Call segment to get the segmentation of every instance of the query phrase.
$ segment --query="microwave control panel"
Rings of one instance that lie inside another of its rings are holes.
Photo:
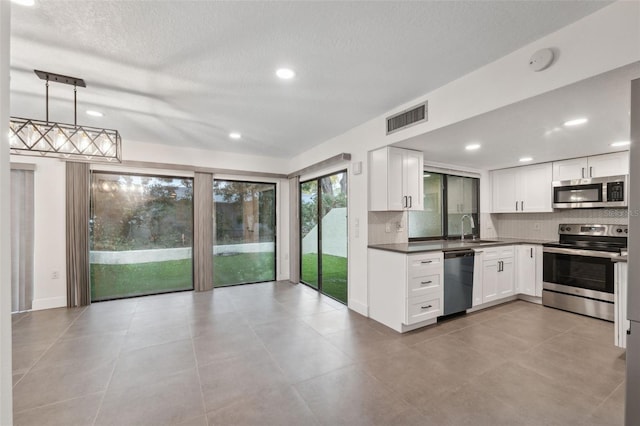
[[[607,185],[607,202],[620,202],[624,201],[624,182],[621,181],[617,182],[609,182]]]

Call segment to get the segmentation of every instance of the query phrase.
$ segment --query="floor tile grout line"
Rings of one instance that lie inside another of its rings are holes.
[[[192,331],[191,323],[188,321],[189,334],[195,363],[195,367],[201,399],[202,408],[204,415],[206,423],[208,426],[210,425],[209,420],[207,413],[206,403],[204,393],[200,371],[200,367],[196,351],[194,339]]]
[[[100,391],[96,392],[93,392],[79,396],[74,397],[61,400],[44,404],[39,406],[13,412],[14,416],[20,414],[28,413],[28,412],[37,410],[61,404],[68,402],[85,398],[89,396],[95,395],[99,395],[104,393],[104,391]]]
[[[249,328],[256,338],[260,343],[269,356],[270,359],[278,369],[284,378],[287,379],[287,376],[283,369],[274,357],[274,356],[268,348],[265,343],[256,332],[252,325],[248,324]],[[306,399],[297,391],[296,384],[302,382],[291,383],[287,380],[288,387],[293,388],[300,397],[303,402],[304,402],[305,406],[313,416],[317,423],[321,424],[320,420],[315,413],[311,408],[308,403]],[[207,419],[208,422],[208,416]]]
[[[14,323],[12,320],[12,328],[15,324],[16,325],[22,321],[22,320],[28,316],[30,316],[32,311],[27,311],[29,312],[25,312],[23,316],[22,314]],[[18,315],[21,313],[17,312],[19,313],[11,314],[14,315]]]
[[[626,386],[624,378],[606,397],[604,397],[602,401],[596,406],[592,412],[592,413],[595,412],[602,406],[612,397],[614,393],[618,391],[618,389],[622,386]]]
[[[13,383],[12,389],[14,389],[33,369],[37,364],[49,351],[62,337],[70,328],[80,317],[88,308],[86,305],[82,310],[69,324],[57,337],[43,352],[33,363],[27,370],[18,380],[14,385]]]
[[[117,355],[116,354],[115,360],[109,378],[105,387],[104,392],[100,401],[91,425],[95,426],[101,410],[115,372],[120,356],[122,353],[125,341],[123,341]],[[134,317],[134,315],[131,315],[127,329],[124,335],[125,339],[127,335]],[[136,310],[137,308],[137,302],[136,304]]]

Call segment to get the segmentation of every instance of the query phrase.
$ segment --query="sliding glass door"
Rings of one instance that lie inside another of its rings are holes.
[[[91,300],[96,301],[192,289],[193,180],[189,178],[93,172],[91,180],[90,259]]]
[[[325,294],[346,304],[348,291],[347,280],[347,229],[347,172],[343,171],[300,183],[301,240],[301,281]]]
[[[214,287],[270,281],[274,281],[276,277],[276,184],[272,183],[223,180],[215,180],[213,187],[214,210],[215,214],[214,231],[213,280]]]

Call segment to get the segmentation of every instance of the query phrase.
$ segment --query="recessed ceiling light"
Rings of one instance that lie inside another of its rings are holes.
[[[471,151],[479,149],[482,146],[479,144],[470,144],[466,146],[465,147],[466,150]]]
[[[518,160],[521,162],[529,162],[533,160],[533,158],[531,157],[523,157]]]
[[[230,134],[229,132],[229,138],[237,140],[242,138],[241,134],[237,132],[231,132]]]
[[[618,147],[631,145],[629,144],[632,142],[628,141],[619,141],[611,144],[612,147]]]
[[[103,117],[104,115],[102,112],[93,110],[87,110],[86,113],[87,115],[97,117]]]
[[[571,120],[565,122],[564,125],[568,127],[580,125],[585,123],[589,121],[588,120],[587,118],[579,118]]]
[[[295,73],[293,70],[286,68],[281,68],[276,71],[276,75],[281,79],[286,80],[291,79],[295,77]]]
[[[14,3],[23,6],[34,6],[35,4],[35,0],[10,0]]]

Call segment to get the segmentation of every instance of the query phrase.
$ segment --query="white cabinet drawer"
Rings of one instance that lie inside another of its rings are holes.
[[[507,258],[514,257],[514,246],[507,246],[503,247],[488,248],[483,249],[484,255],[484,260],[493,260],[501,258]]]
[[[441,269],[443,265],[443,255],[441,251],[436,254],[424,255],[416,255],[408,257],[408,268],[409,278],[413,278],[438,273]]]
[[[439,273],[418,277],[410,278],[409,281],[408,297],[411,298],[412,297],[421,296],[435,292],[439,292],[441,287],[440,281],[441,277]]]
[[[435,296],[426,296],[407,299],[407,320],[406,324],[409,325],[417,323],[426,320],[435,318],[441,315],[441,301],[440,297]]]

